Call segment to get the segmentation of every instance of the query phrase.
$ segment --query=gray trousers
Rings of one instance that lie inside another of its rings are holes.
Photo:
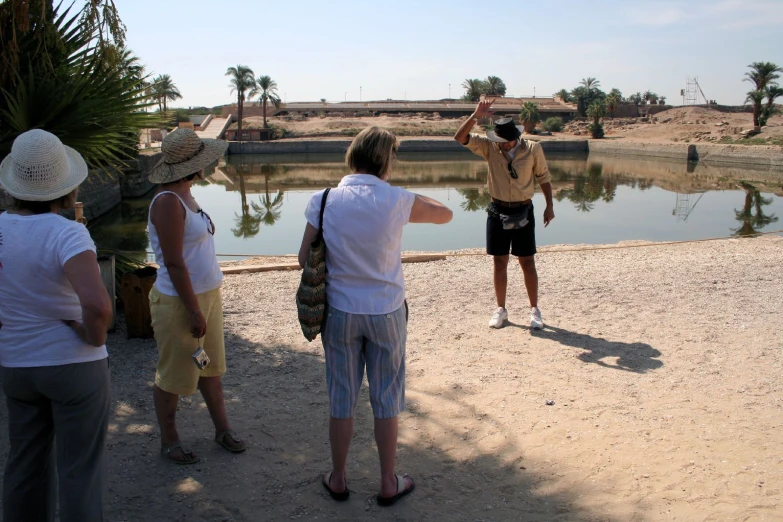
[[[105,445],[110,409],[110,377],[107,358],[99,361],[58,366],[23,368],[2,368],[2,380],[8,406],[10,449],[5,471],[3,490],[3,508],[4,522],[53,522],[55,518],[57,493],[59,487],[60,522],[100,522],[104,520],[103,507],[106,472],[106,454]]]

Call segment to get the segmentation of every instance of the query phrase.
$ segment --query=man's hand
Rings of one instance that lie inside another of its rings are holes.
[[[493,115],[496,112],[490,109],[496,98],[485,98],[481,99],[476,107],[472,116],[476,118],[480,118]]]
[[[544,226],[546,227],[555,217],[553,207],[548,205],[545,209],[543,216],[544,222]]]

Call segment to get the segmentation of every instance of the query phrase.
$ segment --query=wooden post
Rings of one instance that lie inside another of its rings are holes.
[[[150,309],[149,296],[150,291],[156,279],[156,269],[152,267],[147,267],[123,275],[121,280],[123,304],[124,306],[127,330],[127,338],[153,338]]]
[[[112,255],[107,255],[105,256],[98,256],[98,262],[101,276],[110,298],[112,305],[112,318],[108,330],[110,332],[114,331],[116,324],[116,290],[115,267],[115,257]]]
[[[75,221],[86,225],[87,221],[84,217],[83,209],[84,205],[83,202],[76,202],[75,205]]]

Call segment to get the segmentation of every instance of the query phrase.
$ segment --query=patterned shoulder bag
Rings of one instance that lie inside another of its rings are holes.
[[[321,204],[319,219],[319,227],[317,235],[311,244],[308,257],[304,267],[299,287],[296,294],[296,300],[299,322],[305,337],[308,341],[314,340],[321,331],[326,307],[326,246],[323,237],[323,217],[328,194],[331,189],[327,188],[324,193]]]

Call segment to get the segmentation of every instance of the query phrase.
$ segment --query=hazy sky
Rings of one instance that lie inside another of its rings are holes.
[[[783,0],[593,0],[493,2],[483,9],[480,2],[429,0],[400,0],[396,2],[299,0],[290,2],[187,0],[115,0],[127,28],[129,45],[151,72],[170,74],[184,97],[173,106],[217,105],[232,102],[225,70],[236,63],[250,66],[258,76],[269,75],[278,83],[280,96],[287,101],[358,100],[365,100],[446,98],[462,96],[464,79],[497,75],[505,81],[509,95],[550,95],[561,88],[574,88],[583,77],[596,77],[605,91],[617,86],[625,95],[649,89],[668,98],[668,103],[679,104],[687,76],[697,76],[706,96],[723,104],[741,104],[751,84],[741,81],[748,64],[754,61],[772,61],[783,66]]]

